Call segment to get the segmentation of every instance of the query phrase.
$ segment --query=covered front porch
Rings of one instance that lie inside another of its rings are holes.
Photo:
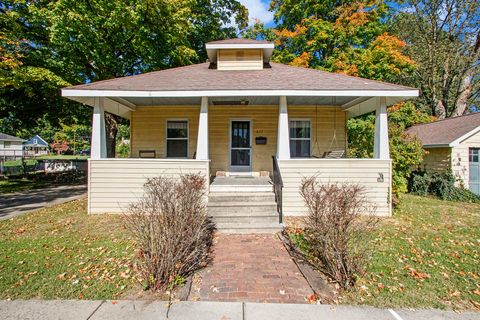
[[[379,97],[359,97],[323,96],[319,97],[279,96],[260,97],[250,96],[225,97],[221,96],[201,97],[196,98],[84,97],[77,100],[94,106],[91,154],[89,165],[89,213],[120,212],[140,195],[146,178],[161,175],[175,177],[189,173],[201,173],[210,183],[216,177],[243,175],[273,177],[275,161],[283,187],[282,207],[284,215],[304,215],[305,209],[298,188],[303,178],[315,175],[327,183],[342,182],[356,183],[363,185],[368,198],[375,203],[379,215],[390,215],[391,167],[389,155],[386,106],[395,102],[395,98]],[[348,117],[375,111],[376,117],[374,159],[346,159],[347,149],[346,121]],[[105,111],[130,119],[131,136],[130,143],[131,150],[130,158],[114,159],[106,157],[105,120]]]

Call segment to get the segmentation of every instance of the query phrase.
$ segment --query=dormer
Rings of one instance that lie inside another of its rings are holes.
[[[273,43],[266,41],[261,41],[249,39],[240,39],[230,39],[210,42],[206,44],[206,49],[211,65],[218,70],[261,70],[269,63],[274,47]]]

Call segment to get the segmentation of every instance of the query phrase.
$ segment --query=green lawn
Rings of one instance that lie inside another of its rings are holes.
[[[133,255],[132,243],[122,224],[122,216],[104,215],[86,215],[86,200],[79,200],[65,204],[56,206],[10,220],[0,222],[0,299],[28,299],[32,298],[47,299],[114,299],[135,285],[134,272],[131,263]]]
[[[42,180],[34,180],[23,178],[19,178],[21,179],[16,179],[0,180],[0,194],[10,193],[23,191],[41,188],[51,186],[53,182]]]
[[[358,282],[356,290],[346,294],[342,303],[351,304],[366,304],[381,307],[427,307],[447,309],[480,309],[480,205],[445,201],[409,195],[404,195],[393,217],[386,220],[381,227],[376,237],[378,248],[366,277]]]

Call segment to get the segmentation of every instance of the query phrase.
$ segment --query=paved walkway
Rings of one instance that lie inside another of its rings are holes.
[[[125,320],[130,319],[147,320],[167,320],[167,311],[169,320],[186,320],[190,319],[201,320],[307,320],[444,320],[480,320],[480,313],[471,312],[459,313],[448,311],[430,310],[380,309],[368,307],[294,304],[270,304],[227,302],[175,302],[168,311],[167,303],[162,301],[149,302],[145,301],[47,301],[30,300],[26,301],[0,301],[0,319],[5,320],[29,319],[42,320],[64,319],[73,320]]]
[[[77,199],[86,196],[87,189],[86,185],[71,185],[67,186],[60,186],[24,191],[16,193],[4,194],[0,195],[0,220],[9,219],[41,208],[63,203]]]
[[[191,299],[196,299],[210,301],[229,301],[285,303],[306,303],[306,298],[314,293],[300,272],[281,242],[275,234],[236,235],[219,234],[215,241],[214,248],[214,260],[212,264],[200,273],[201,281],[199,292],[191,292]]]

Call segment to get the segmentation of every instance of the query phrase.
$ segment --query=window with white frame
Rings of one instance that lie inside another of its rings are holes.
[[[300,158],[304,157],[307,158],[311,156],[311,124],[309,120],[290,120],[289,124],[290,136],[290,156],[293,158]]]
[[[167,158],[188,158],[188,120],[168,120],[167,125],[166,154]]]

